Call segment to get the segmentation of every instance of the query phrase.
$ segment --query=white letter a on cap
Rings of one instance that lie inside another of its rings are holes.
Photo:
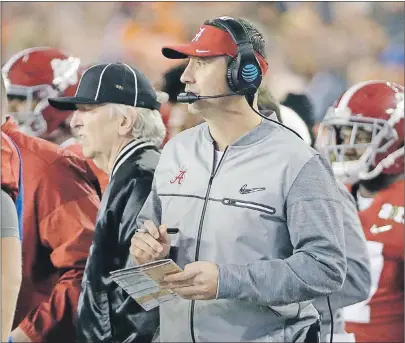
[[[202,34],[205,30],[205,28],[200,28],[200,30],[192,40],[191,42],[195,41],[196,42],[199,40]]]

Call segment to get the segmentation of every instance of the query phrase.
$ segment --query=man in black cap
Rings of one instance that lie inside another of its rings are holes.
[[[161,99],[145,76],[140,72],[125,64],[112,63],[92,66],[84,72],[75,96],[71,97],[49,99],[49,103],[54,107],[61,110],[76,110],[71,121],[72,128],[76,130],[85,157],[93,159],[97,166],[109,174],[109,183],[104,193],[96,221],[94,241],[91,247],[83,279],[82,290],[78,305],[77,338],[78,342],[150,342],[157,328],[159,319],[157,310],[146,312],[124,291],[111,280],[109,275],[111,271],[123,268],[127,265],[130,242],[135,226],[135,219],[151,189],[154,171],[159,159],[159,147],[165,135],[165,129],[159,110]]]

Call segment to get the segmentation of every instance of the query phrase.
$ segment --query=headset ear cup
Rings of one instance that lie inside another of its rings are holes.
[[[237,57],[235,57],[229,62],[227,72],[227,81],[229,86],[232,91],[237,92],[238,90],[238,80],[233,76],[239,74],[236,72],[235,74],[235,69],[237,65]]]
[[[242,83],[247,84],[245,85],[249,88],[254,88],[257,90],[261,84],[262,78],[260,66],[258,62],[253,62],[252,60],[252,62],[245,64],[242,69],[241,78]]]
[[[258,89],[262,81],[262,77],[260,64],[257,61],[257,68],[259,72],[259,74],[255,81],[252,83],[255,85],[256,89]]]

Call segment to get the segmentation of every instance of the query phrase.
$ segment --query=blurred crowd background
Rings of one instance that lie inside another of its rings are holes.
[[[221,15],[226,15],[245,18],[257,24],[265,33],[267,40],[269,71],[264,82],[276,100],[281,102],[289,93],[307,95],[313,106],[315,122],[319,122],[332,102],[351,84],[368,79],[384,79],[404,84],[404,2],[240,2],[1,2],[2,48],[2,63],[22,49],[37,46],[48,46],[61,49],[80,58],[84,64],[112,61],[124,61],[143,71],[159,89],[164,73],[180,61],[164,59],[161,53],[161,47],[166,44],[187,42],[191,40],[204,20]]]

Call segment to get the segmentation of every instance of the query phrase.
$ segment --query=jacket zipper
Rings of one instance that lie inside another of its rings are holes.
[[[222,203],[225,205],[238,207],[250,209],[259,211],[263,212],[267,214],[274,215],[276,212],[275,208],[253,202],[246,201],[227,198],[223,198],[225,199],[222,199]]]
[[[213,160],[211,172],[206,193],[202,212],[200,220],[197,238],[196,246],[195,261],[198,261],[199,256],[200,244],[205,213],[209,199],[209,196],[213,180],[225,156],[228,147],[227,146],[218,164],[217,168],[215,168],[216,164],[216,157],[215,142],[213,142]],[[190,316],[190,330],[193,343],[196,343],[194,331],[194,315],[195,301],[193,300],[191,301]]]

